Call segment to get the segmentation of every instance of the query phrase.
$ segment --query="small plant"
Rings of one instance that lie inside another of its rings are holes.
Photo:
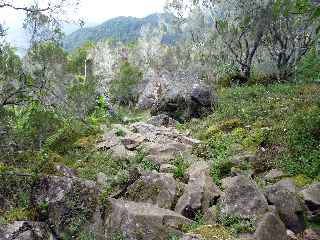
[[[211,168],[211,175],[213,179],[213,180],[217,185],[221,185],[221,179],[227,176],[231,173],[231,168],[235,165],[229,160],[216,160],[218,161],[214,161]]]
[[[255,231],[255,221],[254,219],[242,218],[235,216],[229,216],[231,215],[225,216],[221,216],[220,214],[218,221],[223,225],[229,228],[231,232],[235,233],[233,234],[246,233],[251,233]]]
[[[10,223],[14,221],[20,221],[33,219],[33,215],[31,211],[29,209],[23,208],[14,208],[4,214],[2,217],[1,221],[5,223],[6,224]]]
[[[46,201],[43,202],[38,205],[40,206],[38,206],[41,211],[47,211],[49,207],[49,203]]]
[[[6,172],[7,170],[7,166],[4,164],[0,162],[0,173]]]
[[[116,130],[115,135],[119,137],[123,137],[127,134],[126,133],[122,128],[121,130],[120,128]]]
[[[118,232],[114,234],[113,233],[112,240],[125,240],[125,237],[123,233],[119,231],[120,232]]]
[[[203,225],[205,224],[204,219],[203,214],[201,210],[199,210],[195,213],[194,222],[192,224],[186,225],[183,226],[183,231],[185,232],[189,232],[194,230],[198,228]]]
[[[104,190],[100,195],[100,197],[99,195],[100,201],[103,205],[106,204],[108,198],[111,193],[112,193],[113,189],[112,187],[108,187],[105,189]]]
[[[168,240],[180,240],[180,238],[176,235],[171,235]]]
[[[78,238],[80,240],[96,240],[96,235],[95,233],[90,231],[91,232],[86,231],[85,232],[81,232]]]
[[[160,166],[159,165],[155,163],[150,160],[146,159],[143,159],[141,162],[143,169],[145,170],[154,171],[152,170],[158,171],[160,170]]]
[[[20,192],[19,195],[18,200],[19,198],[18,204],[19,208],[26,208],[30,207],[30,193],[28,192]]]
[[[175,173],[174,171],[174,176],[176,179],[185,180],[186,176],[186,173],[189,166],[189,164],[187,164],[184,160],[182,156],[178,156],[175,161],[174,164],[176,168]]]

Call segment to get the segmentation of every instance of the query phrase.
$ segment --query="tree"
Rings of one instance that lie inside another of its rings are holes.
[[[137,87],[138,83],[142,80],[143,76],[143,74],[138,67],[135,66],[131,64],[126,60],[124,60],[120,65],[118,70],[115,75],[114,79],[111,81],[110,86],[110,91],[114,101],[119,103],[123,105],[127,105],[131,106],[135,103],[137,102]]]
[[[267,47],[269,51],[271,57],[276,64],[278,71],[278,76],[279,80],[287,80],[294,72],[297,64],[301,59],[309,50],[313,46],[314,42],[314,37],[315,29],[308,18],[303,15],[299,15],[286,12],[284,8],[279,11],[275,11],[273,16],[273,20],[269,27],[268,33],[265,38]]]
[[[30,82],[28,82],[30,79],[28,75],[23,71],[22,67],[22,63],[19,57],[15,54],[15,50],[7,44],[1,44],[0,47],[0,109],[5,107],[19,104],[26,100],[29,94],[29,90]]]
[[[71,21],[66,16],[66,9],[76,9],[79,3],[79,0],[48,0],[42,1],[38,0],[32,1],[32,3],[22,5],[17,3],[13,3],[9,0],[0,0],[0,8],[5,8],[23,12],[27,15],[24,24],[24,28],[28,30],[31,34],[32,38],[31,37],[32,42],[38,42],[44,40],[51,40],[56,39],[61,37],[61,23],[67,21]],[[0,24],[0,35],[5,36],[5,27]]]
[[[238,68],[244,81],[247,81],[250,77],[254,58],[258,50],[261,45],[264,34],[268,28],[271,9],[271,4],[269,1],[257,0],[253,1],[241,0],[229,0],[225,1],[211,0],[199,0],[195,1],[181,0],[171,0],[168,5],[169,9],[172,8],[179,13],[176,15],[184,18],[195,7],[204,11],[211,17],[212,22],[215,26],[215,31],[223,38],[223,42],[231,53],[234,65]],[[210,46],[214,48],[218,46]]]
[[[26,18],[24,26],[32,32],[32,43],[36,43],[34,48],[30,51],[35,51],[41,41],[56,41],[61,35],[60,26],[62,22],[67,20],[65,14],[66,9],[72,6],[77,6],[79,0],[60,0],[34,1],[30,4],[22,5],[16,4],[8,0],[0,0],[0,8],[7,8],[26,13]],[[22,103],[31,95],[30,93],[35,91],[34,87],[39,88],[39,84],[32,84],[30,76],[22,69],[22,65],[19,59],[15,54],[13,49],[7,44],[2,44],[0,47],[0,59],[1,63],[0,86],[1,91],[0,98],[0,108],[10,105],[16,105]],[[5,37],[7,27],[0,24],[0,37]],[[45,79],[38,80],[44,83]],[[48,34],[50,33],[55,33],[52,35]],[[44,86],[42,83],[40,87]]]

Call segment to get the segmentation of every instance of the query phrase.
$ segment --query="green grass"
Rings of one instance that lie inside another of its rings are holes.
[[[291,175],[297,175],[301,174],[311,178],[319,178],[320,168],[320,85],[313,83],[305,84],[274,84],[265,86],[261,85],[247,86],[223,89],[219,90],[219,103],[213,114],[203,119],[195,119],[178,127],[182,130],[191,130],[192,135],[205,141],[206,146],[202,146],[204,157],[213,162],[213,170],[212,174],[216,182],[227,175],[230,167],[229,161],[232,156],[246,152],[255,153],[259,159],[252,168],[259,173],[275,167],[280,168]]]
[[[186,175],[189,164],[185,162],[182,156],[178,156],[174,162],[174,164],[176,168],[174,174],[174,176],[175,178],[180,180],[183,181],[186,179]]]

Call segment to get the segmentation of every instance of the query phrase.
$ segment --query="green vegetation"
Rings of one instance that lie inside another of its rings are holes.
[[[198,211],[197,211],[195,215],[194,222],[192,224],[183,226],[184,233],[185,232],[193,232],[191,231],[195,230],[201,226],[204,225],[204,221],[203,214],[200,210]]]
[[[201,226],[193,231],[192,232],[192,233],[201,235],[205,240],[233,240],[235,239],[229,231],[223,226],[217,225],[213,225],[215,226]]]
[[[32,191],[39,177],[50,175],[58,176],[67,175],[57,168],[63,166],[82,179],[96,181],[99,177],[99,196],[94,196],[92,210],[82,207],[83,202],[80,193],[83,186],[75,185],[64,204],[77,214],[65,223],[66,231],[60,237],[64,239],[95,239],[95,233],[83,231],[82,227],[101,203],[103,218],[108,196],[125,196],[128,187],[142,172],[159,171],[160,166],[147,158],[147,154],[142,148],[130,153],[135,156],[118,160],[112,158],[112,153],[106,149],[97,149],[97,145],[105,132],[112,129],[118,138],[126,136],[128,124],[149,119],[151,110],[162,104],[163,97],[172,95],[166,111],[178,110],[172,116],[180,117],[198,106],[188,106],[195,96],[186,100],[184,92],[200,79],[210,87],[217,89],[218,100],[211,114],[203,118],[179,124],[177,128],[203,141],[191,150],[194,155],[209,162],[211,167],[210,173],[214,182],[221,187],[224,178],[236,175],[240,172],[251,176],[260,188],[279,180],[265,181],[264,176],[265,172],[272,169],[281,169],[300,189],[320,180],[320,111],[319,18],[320,14],[319,7],[306,0],[292,1],[277,1],[264,4],[260,1],[234,0],[216,1],[168,0],[166,9],[173,14],[152,15],[144,19],[128,18],[123,17],[111,20],[95,28],[80,30],[65,39],[65,47],[75,51],[67,53],[61,46],[61,32],[55,12],[64,13],[61,5],[40,9],[36,4],[20,10],[28,13],[24,26],[35,35],[24,58],[20,58],[13,47],[3,41],[6,34],[4,26],[0,23],[0,141],[0,224],[6,224],[16,220],[47,221],[50,202],[42,202],[36,206],[32,203]],[[230,240],[239,234],[255,231],[255,220],[216,214],[219,225],[205,226],[204,212],[200,211],[195,215],[193,224],[184,227],[184,231],[202,235],[206,239]],[[182,155],[171,162],[175,167],[174,176],[178,187],[171,208],[182,194],[183,184],[187,182],[187,170],[189,165]],[[139,185],[133,195],[135,199],[150,199],[159,195],[160,187],[152,184],[150,193],[143,193],[143,185]],[[158,151],[166,155],[181,147],[177,145]],[[138,111],[138,100],[150,110]],[[113,239],[123,239],[128,236],[119,233]],[[190,139],[177,136],[179,144]],[[225,12],[223,19],[213,12]],[[94,43],[107,37],[110,41]],[[14,10],[20,8],[8,5]],[[123,145],[120,151],[127,151]],[[0,9],[8,6],[4,3]]]
[[[120,64],[119,70],[110,84],[110,91],[111,91],[114,102],[118,102],[122,105],[127,105],[132,106],[137,103],[138,98],[139,97],[134,94],[134,89],[137,85],[142,79],[143,78],[143,74],[139,69],[138,67],[134,66],[133,66],[127,61],[125,61]]]
[[[181,180],[182,181],[186,181],[184,180],[188,177],[186,175],[189,164],[186,163],[186,161],[184,161],[183,156],[178,156],[174,162],[174,167],[175,165],[176,169],[174,173],[174,177],[177,179]]]
[[[228,175],[233,165],[230,161],[233,156],[249,151],[257,154],[259,158],[252,167],[257,173],[276,167],[280,167],[292,176],[301,174],[313,178],[318,178],[320,170],[319,153],[319,123],[320,85],[312,83],[305,84],[281,84],[246,86],[219,90],[220,103],[214,114],[200,120],[194,120],[179,127],[183,129],[190,129],[195,137],[205,140],[206,145],[200,147],[206,151],[205,157],[213,162],[212,174],[215,181],[219,183],[222,178]],[[244,169],[248,167],[244,165]]]
[[[254,233],[255,231],[255,220],[251,219],[242,219],[238,217],[232,216],[223,216],[218,220],[222,225],[227,227],[233,234],[246,233]]]

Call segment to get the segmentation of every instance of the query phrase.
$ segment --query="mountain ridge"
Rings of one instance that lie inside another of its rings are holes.
[[[91,27],[82,28],[66,36],[63,42],[63,46],[67,51],[71,51],[89,41],[96,42],[100,41],[104,39],[110,39],[121,42],[126,43],[136,41],[140,37],[141,29],[145,26],[149,25],[154,28],[157,28],[162,20],[166,23],[171,22],[173,18],[171,15],[164,13],[153,13],[143,18],[139,18],[130,16],[121,16],[114,18],[108,20],[98,25]],[[172,41],[175,37],[166,35],[165,40],[167,43]]]

